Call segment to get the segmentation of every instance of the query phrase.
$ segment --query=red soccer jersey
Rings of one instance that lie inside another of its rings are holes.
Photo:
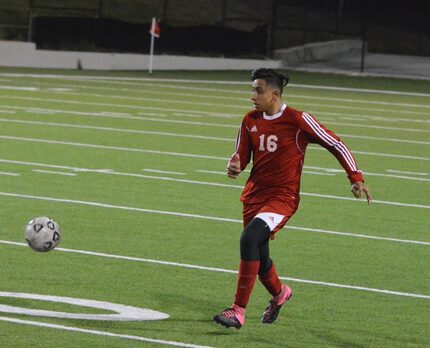
[[[350,151],[338,136],[321,124],[312,116],[307,113],[293,109],[284,104],[280,112],[271,116],[255,110],[248,112],[243,119],[237,138],[235,152],[240,155],[241,171],[245,168],[250,161],[252,154],[253,166],[241,196],[241,201],[247,203],[260,203],[275,197],[282,199],[293,200],[298,203],[299,199],[300,180],[303,166],[306,147],[310,143],[317,143],[329,150],[338,160],[346,172],[351,183],[363,180],[362,174],[358,169],[355,159]]]

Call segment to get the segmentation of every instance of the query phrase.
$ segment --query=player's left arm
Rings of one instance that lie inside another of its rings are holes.
[[[372,199],[370,191],[367,185],[365,185],[363,176],[361,171],[358,169],[356,161],[350,150],[335,133],[329,130],[323,125],[318,122],[313,116],[303,112],[299,117],[299,126],[308,136],[312,142],[316,142],[331,152],[338,160],[347,174],[351,184],[351,191],[355,197],[359,199],[366,195],[368,204],[371,204]]]

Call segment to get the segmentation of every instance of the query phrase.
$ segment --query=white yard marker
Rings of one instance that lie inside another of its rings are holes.
[[[145,168],[141,170],[147,172],[151,172],[165,174],[182,175],[186,175],[186,173],[180,172],[168,171],[153,169],[152,169]]]
[[[26,112],[32,114],[54,114],[54,112],[47,110],[30,109],[27,109]]]
[[[34,172],[45,174],[51,174],[67,176],[75,176],[78,174],[72,173],[60,172],[56,171],[52,171],[36,169],[31,170]]]
[[[156,339],[148,338],[147,337],[130,335],[120,334],[104,331],[84,329],[76,327],[71,326],[67,326],[27,320],[24,320],[6,317],[0,317],[0,321],[8,322],[18,324],[40,327],[62,330],[67,331],[83,333],[109,337],[126,339],[145,342],[163,345],[174,346],[178,347],[201,348],[209,348],[211,347],[184,343],[173,341],[168,341]]]
[[[11,176],[19,176],[21,175],[17,173],[7,172],[0,172],[0,175]]]
[[[330,176],[334,176],[337,174],[333,173],[319,172],[318,172],[306,170],[304,170],[301,172],[308,174],[317,175]]]
[[[26,91],[38,91],[39,89],[40,88],[34,87],[26,87],[12,86],[0,85],[0,90],[9,90]]]
[[[419,175],[426,176],[430,174],[428,173],[418,172],[404,171],[392,170],[388,169],[385,171],[389,172],[403,174]]]
[[[55,251],[81,254],[95,256],[132,261],[164,265],[190,269],[194,269],[206,271],[226,273],[233,274],[237,274],[237,271],[227,269],[188,264],[159,260],[149,259],[119,255],[72,249],[60,248],[56,248]],[[366,287],[351,285],[311,280],[287,277],[280,277],[280,279],[301,283],[324,286],[330,287],[372,292],[390,295],[409,297],[430,300],[430,295],[400,292],[396,291]],[[27,247],[27,244],[0,240],[0,244],[14,245]]]
[[[226,172],[218,171],[202,170],[196,170],[196,172],[205,173],[219,175],[221,175],[225,176],[226,174]]]

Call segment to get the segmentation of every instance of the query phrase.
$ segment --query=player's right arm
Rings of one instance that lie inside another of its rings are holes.
[[[245,169],[250,160],[251,156],[251,151],[252,147],[250,138],[249,131],[246,125],[246,116],[239,129],[236,141],[236,146],[235,151],[232,155],[228,163],[226,170],[228,177],[234,179]]]

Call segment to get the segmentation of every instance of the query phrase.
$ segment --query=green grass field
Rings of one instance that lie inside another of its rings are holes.
[[[231,153],[242,116],[251,108],[249,72],[202,72],[112,73],[0,69],[0,220],[0,292],[17,292],[104,301],[169,313],[170,319],[158,321],[107,321],[52,318],[0,312],[0,346],[7,347],[132,347],[165,345],[195,347],[430,347],[430,239],[429,235],[430,181],[430,83],[419,81],[293,73],[283,99],[292,107],[310,112],[342,138],[354,153],[376,200],[372,205],[352,199],[348,180],[333,155],[317,146],[309,146],[306,158],[300,209],[271,244],[271,254],[283,279],[294,289],[294,297],[282,310],[277,323],[265,326],[258,321],[270,296],[257,283],[248,308],[246,324],[240,331],[222,329],[211,322],[212,316],[230,305],[234,295],[239,254],[241,207],[239,197],[247,172],[234,182],[222,174]],[[63,230],[60,247],[50,253],[36,253],[24,244],[23,229],[29,219],[46,214],[58,221]],[[0,305],[76,313],[113,313],[108,311],[54,302],[0,296]]]

